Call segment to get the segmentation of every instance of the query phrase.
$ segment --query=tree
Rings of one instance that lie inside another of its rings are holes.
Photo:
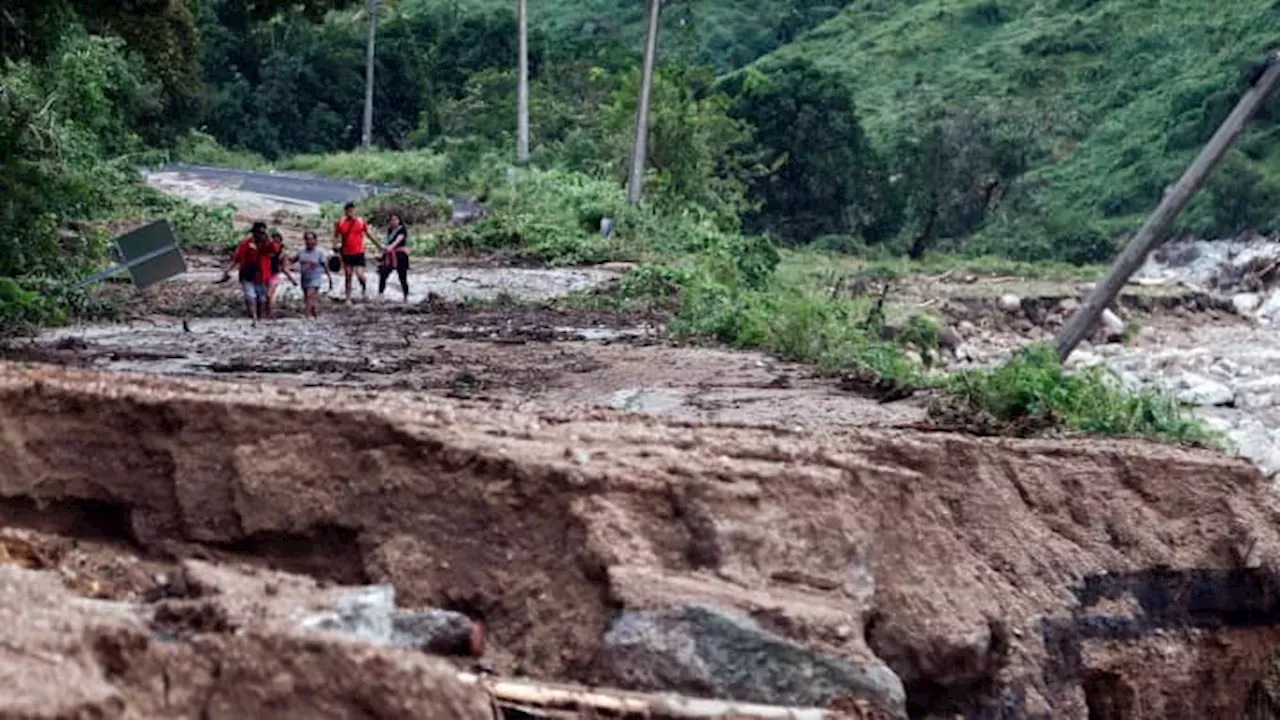
[[[732,101],[726,94],[713,88],[714,72],[709,68],[697,68],[668,64],[657,71],[652,81],[651,110],[648,124],[646,201],[679,212],[697,208],[714,215],[728,229],[737,231],[739,215],[746,205],[747,184],[764,174],[751,149],[751,128],[746,122],[731,117],[728,112]],[[633,71],[603,109],[601,119],[605,136],[601,143],[613,147],[612,165],[625,171],[628,167],[630,122],[635,118],[640,74]]]
[[[904,206],[906,229],[912,234],[907,254],[918,259],[940,239],[968,236],[980,228],[1011,186],[1027,169],[1037,154],[1044,151],[1039,124],[1013,108],[957,107],[948,104],[931,107],[908,126],[912,129],[897,140],[892,153],[896,183],[895,188]]]
[[[753,126],[755,141],[765,165],[774,171],[755,179],[750,186],[750,197],[759,203],[759,210],[745,218],[749,232],[769,232],[795,244],[828,234],[861,234],[871,243],[889,235],[894,224],[892,199],[887,191],[886,174],[856,118],[852,92],[839,77],[821,70],[807,60],[797,59],[763,72],[750,69],[730,78],[724,86],[735,98],[731,114]]]

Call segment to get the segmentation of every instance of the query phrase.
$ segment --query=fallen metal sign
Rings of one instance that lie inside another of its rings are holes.
[[[117,238],[115,242],[124,262],[87,278],[79,283],[81,287],[100,281],[127,270],[138,289],[144,289],[165,280],[186,273],[187,267],[179,246],[177,236],[168,220],[161,220]]]

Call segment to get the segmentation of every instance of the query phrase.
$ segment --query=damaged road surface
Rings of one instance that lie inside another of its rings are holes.
[[[65,538],[61,562],[28,538],[0,556],[0,673],[15,690],[0,695],[2,717],[477,717],[523,702],[561,714],[655,714],[641,697],[564,688],[574,684],[750,704],[756,717],[840,715],[857,718],[1234,718],[1268,703],[1270,654],[1280,646],[1280,502],[1250,464],[1214,453],[1127,442],[980,439],[943,433],[858,428],[812,436],[790,430],[667,420],[604,410],[515,410],[500,403],[152,378],[0,363],[0,524],[6,532]],[[99,544],[130,557],[95,575],[69,560]],[[686,700],[655,715],[706,718],[738,711]],[[129,585],[157,562],[168,568],[161,592]]]

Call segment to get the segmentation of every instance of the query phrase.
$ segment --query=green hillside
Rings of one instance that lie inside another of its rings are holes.
[[[1238,100],[1247,68],[1280,42],[1280,3],[1273,0],[922,0],[857,0],[834,18],[758,62],[763,68],[799,57],[841,74],[853,86],[860,116],[870,135],[884,144],[911,130],[924,108],[980,109],[1023,119],[1048,148],[1028,176],[1050,208],[1071,209],[1101,220],[1109,230],[1128,230],[1148,212]],[[1210,186],[1183,218],[1183,225],[1207,232],[1229,232],[1234,224],[1276,228],[1280,223],[1280,106],[1274,99]]]
[[[665,57],[712,66],[722,72],[738,68],[793,40],[805,31],[836,15],[848,0],[744,0],[714,2],[679,0],[665,3],[661,38]],[[615,37],[639,49],[643,37],[646,5],[642,0],[531,0],[529,7],[531,25],[544,31],[549,39]],[[477,13],[514,12],[515,0],[458,0],[455,6],[460,14]],[[410,12],[422,11],[433,0],[402,0],[401,4]]]

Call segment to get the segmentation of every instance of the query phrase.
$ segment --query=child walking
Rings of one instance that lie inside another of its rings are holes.
[[[327,277],[330,289],[333,287],[332,276],[327,263],[327,253],[318,247],[318,239],[316,233],[308,230],[304,235],[305,248],[294,255],[291,261],[299,266],[302,288],[305,298],[305,315],[313,319],[318,318],[318,297],[322,286],[321,277]]]

